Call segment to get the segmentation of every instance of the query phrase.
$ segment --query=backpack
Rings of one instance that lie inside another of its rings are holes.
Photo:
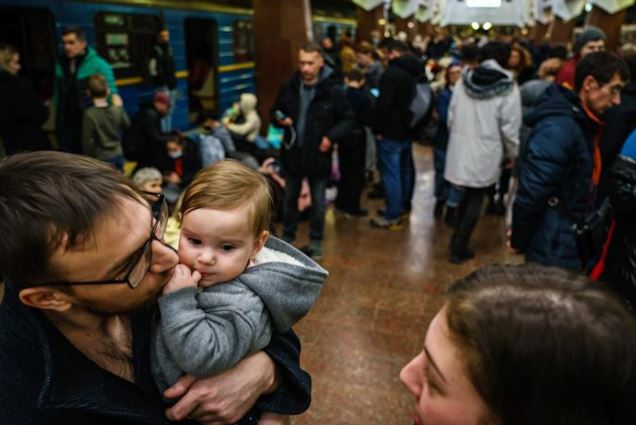
[[[431,108],[433,96],[431,88],[426,77],[422,75],[416,82],[413,97],[409,105],[409,111],[411,112],[412,116],[409,126],[410,130],[417,127],[427,114]]]

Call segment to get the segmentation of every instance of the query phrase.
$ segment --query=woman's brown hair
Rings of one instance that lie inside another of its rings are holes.
[[[451,336],[461,352],[468,376],[492,413],[501,425],[555,425],[636,424],[636,321],[618,300],[584,277],[560,269],[535,266],[493,266],[481,269],[450,286],[445,312]]]

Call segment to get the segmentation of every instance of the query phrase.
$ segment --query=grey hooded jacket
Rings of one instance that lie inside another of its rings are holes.
[[[153,374],[160,390],[164,390],[174,383],[185,373],[198,377],[206,377],[217,374],[230,368],[248,354],[260,350],[268,345],[273,331],[278,332],[287,331],[309,311],[319,294],[328,272],[295,248],[271,236],[265,246],[257,255],[254,266],[248,268],[234,280],[202,289],[186,288],[159,298],[160,318],[153,328],[151,357]]]

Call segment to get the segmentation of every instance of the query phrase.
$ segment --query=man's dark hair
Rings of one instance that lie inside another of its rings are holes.
[[[0,232],[0,273],[18,286],[60,280],[51,264],[52,255],[67,236],[65,248],[69,249],[90,241],[98,223],[105,217],[116,214],[119,207],[117,199],[126,198],[142,202],[130,180],[103,162],[87,157],[51,151],[16,154],[6,158],[0,162]]]
[[[62,32],[62,35],[75,34],[78,40],[85,41],[87,40],[87,38],[85,30],[79,26],[75,25],[71,25],[64,28]]]
[[[533,424],[552,425],[635,424],[636,418],[633,396],[636,392],[636,320],[613,295],[603,290],[604,286],[590,282],[586,277],[557,268],[533,266],[492,265],[480,269],[450,286],[445,310],[449,333],[470,380],[493,416],[494,423],[525,425]]]
[[[350,81],[359,81],[357,82],[364,80],[365,76],[359,69],[355,69],[350,70],[346,75],[345,78]]]
[[[392,40],[387,43],[386,47],[389,52],[393,51],[397,52],[401,54],[407,54],[411,52],[411,50],[408,45],[407,43],[397,40]]]
[[[316,52],[317,53],[322,57],[324,57],[323,51],[321,47],[318,43],[312,42],[306,42],[301,46],[301,50],[307,53],[312,53]]]
[[[481,50],[476,44],[470,43],[472,44],[467,44],[461,47],[460,52],[461,60],[465,63],[478,63],[480,60]]]
[[[562,60],[566,60],[567,59],[568,51],[566,46],[562,44],[558,44],[553,46],[549,47],[547,54],[547,58],[557,58]]]
[[[579,60],[576,65],[574,82],[575,84],[575,91],[578,93],[581,89],[585,78],[590,74],[600,85],[607,84],[617,73],[623,82],[628,82],[630,78],[630,72],[625,62],[613,53],[608,51],[601,51],[588,54]]]
[[[494,59],[501,67],[506,68],[510,56],[511,48],[510,44],[499,41],[491,41],[484,45],[481,50],[481,61],[489,60],[490,59]]]

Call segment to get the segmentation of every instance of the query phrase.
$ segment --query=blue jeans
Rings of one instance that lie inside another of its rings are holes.
[[[410,209],[410,205],[415,183],[414,179],[415,171],[413,162],[412,145],[410,140],[396,140],[384,138],[378,143],[378,156],[382,174],[382,178],[386,193],[386,203],[385,218],[388,220],[394,220],[398,218],[405,209]]]
[[[316,177],[310,176],[308,179],[311,195],[311,207],[310,230],[309,235],[311,241],[322,241],[323,239],[326,203],[326,190],[328,177]],[[303,177],[287,175],[285,178],[285,185],[284,230],[284,236],[292,241],[295,237],[299,219],[298,200],[301,190]]]
[[[446,202],[446,206],[452,208],[458,208],[461,202],[464,195],[466,188],[449,183],[448,184],[448,188]]]
[[[434,154],[433,158],[435,175],[434,184],[434,194],[437,201],[446,199],[448,195],[449,183],[445,180],[444,175],[446,155],[446,151],[442,149],[434,148],[433,153]]]

